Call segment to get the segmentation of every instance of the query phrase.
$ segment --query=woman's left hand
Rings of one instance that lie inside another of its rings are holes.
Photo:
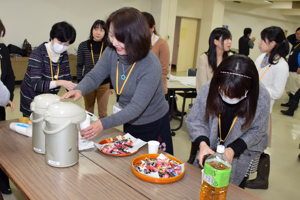
[[[5,110],[7,106],[9,107],[11,107],[11,111],[14,111],[15,106],[12,101],[9,100],[7,105],[6,107],[5,105],[4,109],[5,107]]]
[[[233,159],[235,153],[234,153],[233,149],[229,147],[230,148],[226,148],[224,152],[225,155],[229,160],[231,164]]]
[[[101,122],[102,121],[98,120],[94,122],[92,122],[90,126],[82,130],[81,134],[83,139],[91,139],[95,137],[103,131],[103,127]]]

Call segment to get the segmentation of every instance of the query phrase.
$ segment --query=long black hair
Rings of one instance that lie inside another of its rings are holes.
[[[223,60],[217,69],[215,70],[214,75],[211,81],[208,95],[207,99],[206,112],[206,121],[208,121],[210,115],[217,116],[220,114],[224,116],[226,109],[227,105],[222,99],[219,93],[221,91],[230,98],[240,98],[244,96],[246,91],[248,91],[246,98],[239,102],[234,114],[242,118],[246,117],[245,118],[245,122],[242,126],[242,128],[248,127],[252,122],[256,112],[257,103],[259,94],[259,76],[256,67],[254,63],[249,57],[242,55],[233,55]]]
[[[211,33],[209,39],[209,48],[207,52],[206,53],[208,57],[208,62],[210,66],[211,66],[213,71],[215,71],[217,67],[217,61],[216,48],[216,44],[215,46],[214,41],[215,39],[219,40],[221,37],[222,45],[224,45],[224,41],[227,39],[231,39],[231,34],[229,30],[225,28],[221,27],[217,28],[215,28]],[[224,51],[223,55],[223,59],[226,59],[224,58],[228,57],[228,52],[226,52]]]
[[[277,64],[279,60],[278,58],[275,62],[275,60],[274,56],[278,54],[279,56],[284,58],[288,55],[289,51],[289,47],[288,40],[287,40],[283,31],[280,27],[275,26],[271,26],[264,29],[261,33],[261,39],[265,41],[267,43],[266,39],[270,42],[275,41],[276,43],[275,47],[272,49],[268,62],[271,64]]]

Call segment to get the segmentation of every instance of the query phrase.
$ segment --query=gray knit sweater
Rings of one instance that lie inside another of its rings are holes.
[[[168,111],[168,105],[164,95],[162,76],[162,70],[160,62],[156,55],[150,51],[148,55],[143,59],[137,62],[130,75],[124,87],[119,99],[119,104],[123,109],[119,112],[110,116],[101,119],[102,124],[104,129],[106,129],[124,124],[125,123],[130,123],[134,125],[141,125],[153,122],[163,117]],[[88,93],[98,87],[105,78],[109,75],[117,96],[116,74],[118,55],[114,49],[106,48],[101,58],[96,65],[83,79],[77,86],[75,89],[78,89],[82,91],[83,95]],[[120,61],[118,68],[118,91],[120,91],[124,82],[120,77],[124,73],[127,77],[132,65],[126,62],[126,56],[119,56]]]
[[[247,149],[238,157],[233,159],[232,165],[232,169],[231,173],[230,182],[238,186],[243,179],[246,173],[251,160],[257,157],[266,149],[268,142],[268,135],[267,130],[268,126],[270,102],[270,96],[268,92],[264,86],[260,83],[259,91],[259,95],[257,107],[255,116],[251,125],[246,130],[242,131],[241,128],[246,119],[238,117],[227,139],[224,143],[225,147],[233,142],[239,138],[243,140],[247,144]],[[203,85],[198,94],[192,108],[190,113],[186,119],[186,123],[189,131],[190,136],[189,139],[193,141],[200,136],[206,136],[210,141],[210,148],[215,150],[217,146],[218,130],[218,123],[219,125],[218,117],[209,117],[209,121],[207,123],[205,119],[206,102],[209,90],[210,81]]]

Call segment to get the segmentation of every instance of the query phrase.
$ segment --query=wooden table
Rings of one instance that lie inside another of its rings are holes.
[[[49,166],[45,161],[45,156],[34,152],[31,146],[31,138],[26,137],[14,132],[9,129],[9,124],[15,120],[0,122],[0,159],[1,167],[27,199],[173,199],[198,199],[200,194],[200,188],[201,172],[199,168],[189,164],[185,164],[186,168],[186,172],[184,176],[180,181],[169,184],[159,184],[149,183],[139,179],[131,172],[131,162],[137,155],[147,154],[147,146],[142,147],[137,153],[130,156],[122,157],[116,157],[103,154],[96,149],[86,150],[80,153],[78,164],[67,168],[57,168]],[[251,193],[231,184],[230,183],[228,192],[227,199],[231,200],[240,199],[246,200],[261,199]],[[113,128],[103,132],[93,140],[98,142],[109,137],[114,137],[123,133],[118,130]]]
[[[139,199],[147,199],[145,196],[121,181],[115,176],[111,174],[84,156],[80,155],[78,163],[72,167],[64,168],[56,168],[48,165],[45,160],[45,156],[34,152],[32,149],[32,139],[14,132],[9,129],[9,125],[11,122],[17,120],[12,120],[8,121],[0,121],[0,159],[1,167],[11,180],[27,199],[81,199],[132,199],[133,196]]]

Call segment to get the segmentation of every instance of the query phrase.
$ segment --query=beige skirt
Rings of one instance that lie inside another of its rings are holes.
[[[295,94],[300,87],[300,74],[297,74],[297,72],[289,72],[289,77],[288,77],[285,89],[286,92],[289,93]]]

